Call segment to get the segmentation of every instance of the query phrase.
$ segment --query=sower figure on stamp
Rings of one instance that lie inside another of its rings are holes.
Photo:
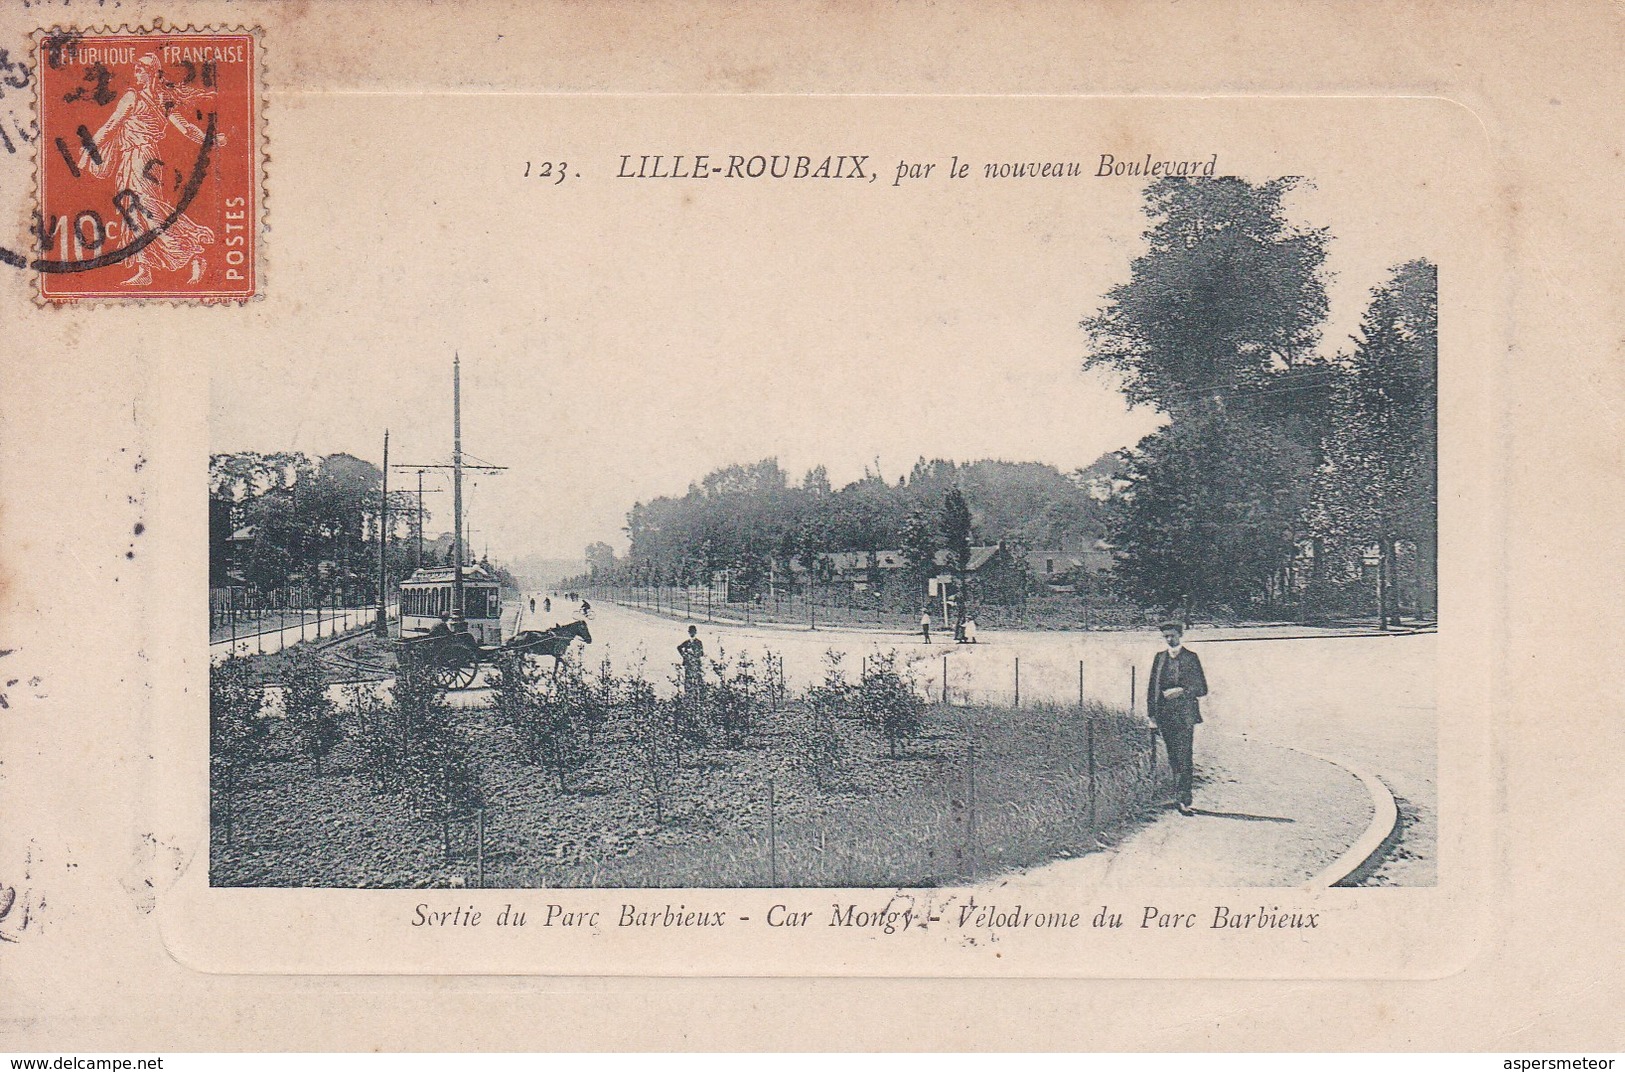
[[[704,651],[703,642],[697,638],[697,626],[689,625],[688,638],[677,647],[682,660],[683,674],[684,706],[687,718],[693,723],[697,723],[701,708],[704,683],[703,673]]]
[[[100,177],[112,169],[122,194],[130,199],[125,219],[144,233],[162,226],[150,243],[129,258],[136,272],[122,283],[127,286],[144,286],[152,283],[151,268],[175,271],[190,267],[190,283],[198,282],[206,268],[203,249],[216,241],[213,230],[178,212],[163,184],[164,171],[160,144],[167,129],[173,128],[195,143],[203,144],[206,131],[187,118],[181,105],[212,95],[208,89],[174,84],[165,78],[157,54],[146,54],[134,64],[135,88],[124,93],[114,110],[91,139],[99,151],[81,150],[78,167]],[[224,149],[225,136],[216,133],[212,144]]]
[[[1178,808],[1182,814],[1192,815],[1193,744],[1195,725],[1202,722],[1199,699],[1207,694],[1208,688],[1201,662],[1197,655],[1182,645],[1183,624],[1170,620],[1159,626],[1168,647],[1156,655],[1148,679],[1146,700],[1148,713],[1163,738],[1170,766],[1176,778]]]

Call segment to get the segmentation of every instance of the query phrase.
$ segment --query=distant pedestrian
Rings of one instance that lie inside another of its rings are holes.
[[[1183,815],[1193,815],[1192,798],[1194,726],[1202,722],[1199,699],[1207,694],[1208,688],[1201,662],[1197,655],[1182,645],[1183,625],[1176,621],[1168,621],[1159,626],[1168,649],[1156,655],[1148,678],[1146,699],[1147,713],[1163,738],[1169,763],[1176,780],[1177,806]]]
[[[677,646],[682,661],[683,673],[684,703],[692,717],[698,713],[704,684],[703,671],[705,653],[703,643],[697,636],[697,627],[691,624],[688,628],[688,638]]]
[[[533,596],[529,600],[529,609],[530,613],[534,614],[536,609],[536,602]]]
[[[544,612],[549,613],[551,612],[551,598],[544,598]],[[532,607],[534,610],[534,599],[532,602]]]
[[[922,610],[920,621],[920,628],[925,645],[931,644],[931,618],[928,610]]]
[[[966,643],[973,644],[977,643],[976,636],[976,623],[974,618],[967,618],[964,627],[964,638]]]

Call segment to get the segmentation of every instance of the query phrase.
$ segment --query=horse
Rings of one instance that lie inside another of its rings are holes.
[[[554,674],[558,673],[563,657],[574,640],[579,639],[586,644],[592,644],[592,637],[585,621],[578,620],[544,630],[527,630],[516,634],[504,645],[507,650],[523,655],[548,655],[555,659]]]

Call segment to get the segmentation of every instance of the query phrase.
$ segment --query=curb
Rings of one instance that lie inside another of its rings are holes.
[[[1366,787],[1374,810],[1372,820],[1359,838],[1335,860],[1307,883],[1310,888],[1347,887],[1356,885],[1376,870],[1386,852],[1399,839],[1400,827],[1397,805],[1391,792],[1379,778],[1345,759],[1290,746],[1279,745],[1342,769],[1358,779]]]
[[[1192,636],[1192,642],[1205,644],[1258,642],[1269,641],[1366,638],[1392,638],[1423,635],[1434,635],[1438,633],[1437,627],[1386,631],[1310,633],[1238,637],[1212,637]]]

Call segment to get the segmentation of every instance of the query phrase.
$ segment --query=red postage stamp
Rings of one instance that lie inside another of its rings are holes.
[[[48,301],[119,300],[245,301],[259,295],[262,197],[258,35],[249,31],[215,32],[191,30],[47,31],[36,36],[34,58],[38,74],[37,215],[35,223],[39,294]]]

